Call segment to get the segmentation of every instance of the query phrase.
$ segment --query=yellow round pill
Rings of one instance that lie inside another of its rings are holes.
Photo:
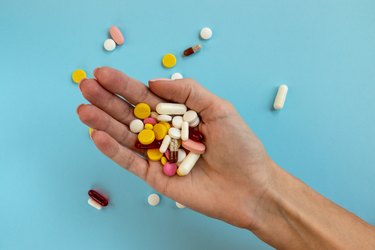
[[[154,131],[146,129],[143,129],[138,135],[138,139],[140,143],[144,145],[148,145],[152,143],[155,139],[155,135]]]
[[[153,129],[153,130],[155,134],[156,140],[162,140],[164,138],[168,131],[166,126],[162,124],[158,123],[157,125],[156,123]]]
[[[160,149],[148,149],[147,151],[147,155],[149,159],[150,160],[154,161],[158,161],[162,158],[163,154],[158,150]]]
[[[165,163],[166,165],[167,159],[164,155],[161,159],[161,163],[164,167]]]
[[[165,126],[166,126],[167,130],[168,132],[171,126],[168,122],[158,122],[161,124]]]
[[[164,56],[162,59],[162,62],[163,66],[167,68],[171,68],[175,66],[177,61],[175,56],[173,54],[170,53],[165,55]]]
[[[150,106],[148,104],[144,103],[140,103],[136,105],[134,109],[134,114],[137,118],[142,119],[144,119],[150,116],[151,110]]]
[[[149,129],[152,130],[153,129],[153,125],[151,124],[145,124],[144,127],[145,129]]]
[[[81,69],[79,69],[75,70],[72,74],[72,78],[73,82],[77,83],[78,84],[84,79],[87,77],[85,71]]]

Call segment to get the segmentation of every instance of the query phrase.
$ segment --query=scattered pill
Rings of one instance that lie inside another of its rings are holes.
[[[108,205],[108,199],[104,196],[98,192],[94,190],[90,190],[89,189],[88,194],[90,197],[91,198],[99,204],[104,207]]]
[[[122,33],[119,28],[115,26],[111,26],[109,30],[110,35],[113,40],[114,40],[116,44],[121,45],[124,43],[124,38]]]
[[[155,118],[149,117],[147,119],[146,117],[143,121],[144,124],[149,124],[153,125],[157,124],[157,120]]]
[[[164,166],[167,162],[167,158],[164,156],[163,156],[160,161],[162,162],[160,163]]]
[[[104,49],[107,51],[112,51],[116,48],[116,44],[114,40],[110,39],[106,39],[104,42]]]
[[[192,152],[189,152],[189,153],[186,157],[180,164],[178,169],[177,170],[177,174],[180,176],[184,176],[190,173],[190,172],[195,165],[199,158],[200,158],[200,154],[196,154]]]
[[[175,66],[177,61],[176,57],[172,54],[170,53],[165,55],[164,55],[162,59],[162,63],[164,67],[169,68],[171,68]]]
[[[203,47],[199,44],[197,45],[195,45],[185,50],[184,49],[183,55],[185,56],[189,56],[193,54],[198,52]]]
[[[134,114],[137,118],[142,119],[148,118],[150,116],[151,110],[150,106],[148,104],[144,103],[138,103],[134,108]]]
[[[182,141],[182,146],[186,149],[194,153],[198,154],[202,154],[204,153],[206,148],[204,144],[199,142],[197,142],[189,139],[185,141]]]
[[[172,123],[173,127],[180,129],[181,129],[182,124],[183,120],[182,116],[175,116],[174,118],[173,116]]]
[[[287,85],[284,84],[279,87],[279,88],[274,101],[274,105],[273,106],[275,110],[279,110],[283,108],[285,103],[286,97],[288,92],[288,88]]]
[[[174,103],[158,103],[156,107],[156,111],[161,115],[184,115],[187,110],[187,109],[186,105],[182,104]]]
[[[153,193],[154,194],[150,194],[148,197],[148,201],[149,205],[153,206],[157,206],[159,204],[160,200],[159,194],[158,196],[157,194]]]
[[[173,74],[172,73],[171,78],[172,80],[183,79],[183,75],[181,73],[177,72]]]
[[[168,148],[171,141],[171,137],[168,135],[167,134],[164,138],[160,147],[159,150],[161,153],[165,153]]]
[[[181,137],[181,133],[180,129],[178,129],[174,127],[173,127],[169,129],[168,134],[171,138],[176,139],[180,139]]]
[[[130,122],[129,127],[131,131],[131,132],[135,133],[139,133],[140,132],[144,129],[144,125],[142,121],[138,119],[134,119],[134,120]]]
[[[148,145],[152,143],[155,139],[155,134],[153,130],[143,129],[138,135],[138,139],[141,144]]]
[[[163,139],[166,135],[168,131],[167,127],[164,125],[160,123],[159,123],[155,125],[154,124],[153,132],[154,130],[156,140],[163,140]]]
[[[144,128],[147,129],[152,130],[153,129],[153,125],[148,123],[149,124],[145,124]]]
[[[178,158],[177,163],[181,163],[186,157],[186,153],[184,149],[178,149]]]
[[[167,162],[163,167],[163,171],[165,175],[170,176],[174,176],[176,173],[177,167],[176,163]]]
[[[103,209],[102,208],[102,206],[97,202],[91,198],[88,199],[88,204],[93,207],[99,210]]]
[[[73,70],[72,77],[73,82],[79,84],[82,80],[86,78],[87,76],[85,71],[81,69],[78,69],[74,71]]]
[[[185,206],[177,202],[175,202],[177,208],[181,209],[186,208]]]
[[[149,159],[149,160],[154,161],[158,161],[162,158],[163,154],[163,153],[160,152],[159,149],[148,149],[147,151],[147,155]]]
[[[139,149],[159,149],[160,145],[161,147],[162,141],[160,140],[154,140],[151,144],[145,145],[140,142],[137,140],[135,144],[135,147]]]
[[[159,115],[157,118],[158,121],[167,122],[172,121],[172,117],[169,115],[161,114],[163,115]]]
[[[211,29],[209,27],[205,27],[201,29],[200,33],[200,37],[205,40],[207,40],[211,38],[213,33]]]

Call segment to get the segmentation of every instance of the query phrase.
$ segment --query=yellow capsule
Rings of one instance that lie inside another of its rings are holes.
[[[166,165],[167,159],[164,155],[161,159],[161,163],[164,167],[165,163]]]
[[[168,131],[166,126],[162,124],[158,123],[159,124],[155,124],[155,127],[154,125],[153,130],[155,134],[156,140],[162,140],[164,138]]]
[[[134,114],[137,118],[142,119],[144,119],[150,116],[151,110],[150,106],[148,104],[144,103],[140,103],[136,105],[134,109]]]
[[[180,173],[179,172],[178,168],[176,172],[177,175],[183,177],[181,176],[185,176]]]
[[[152,130],[153,129],[153,125],[151,124],[145,124],[144,127],[146,129]]]
[[[160,149],[148,149],[147,151],[147,155],[149,159],[150,160],[154,161],[158,161],[162,158],[163,154],[158,150]]]
[[[79,69],[75,70],[72,74],[72,78],[73,82],[77,83],[78,84],[84,79],[87,77],[85,71],[81,69]]]
[[[175,66],[177,61],[176,57],[173,54],[169,53],[165,55],[164,55],[162,59],[162,63],[164,67],[169,68],[171,68]]]
[[[138,139],[140,143],[144,145],[148,145],[152,143],[155,139],[155,135],[154,131],[146,129],[143,129],[138,135]]]
[[[168,132],[171,126],[170,123],[162,121],[163,122],[158,122],[161,124],[165,126],[166,126]]]

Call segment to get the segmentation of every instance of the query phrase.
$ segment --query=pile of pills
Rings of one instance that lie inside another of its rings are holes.
[[[203,142],[204,138],[202,133],[199,132],[198,127],[200,123],[200,119],[196,111],[190,110],[183,104],[173,103],[159,103],[156,107],[156,111],[152,111],[149,105],[145,103],[138,103],[134,109],[134,114],[136,118],[130,123],[129,127],[132,132],[138,134],[135,147],[142,149],[147,149],[146,154],[149,160],[154,161],[160,161],[163,167],[164,174],[168,176],[174,176],[176,173],[180,176],[185,176],[190,172],[202,154],[205,152],[206,148]]]

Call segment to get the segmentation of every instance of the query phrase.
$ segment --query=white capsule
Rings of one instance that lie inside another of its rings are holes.
[[[185,150],[181,149],[178,149],[178,158],[177,163],[181,163],[186,157],[186,153]]]
[[[181,131],[178,129],[173,127],[169,129],[168,134],[171,138],[176,139],[180,139],[181,137]]]
[[[211,29],[209,27],[205,27],[201,29],[200,33],[200,37],[205,40],[207,40],[211,38],[212,37],[212,33],[213,33]]]
[[[190,173],[190,172],[195,165],[198,160],[200,156],[199,154],[196,154],[192,152],[189,152],[189,153],[186,157],[180,164],[178,169],[177,170],[177,174],[180,176],[184,176]]]
[[[195,127],[199,125],[200,121],[199,116],[196,120],[191,123],[189,123],[190,128],[191,127]]]
[[[171,78],[172,80],[183,79],[183,75],[181,73],[177,72],[173,74],[172,73]]]
[[[130,130],[132,131],[130,132],[137,133],[141,132],[144,128],[144,126],[143,121],[142,121],[139,119],[134,119],[129,125]]]
[[[189,139],[189,123],[185,121],[182,123],[181,132],[181,138],[184,142],[185,141]]]
[[[166,115],[182,115],[187,111],[187,107],[183,104],[171,103],[160,103],[156,106],[156,110],[159,114]]]
[[[110,39],[106,39],[104,42],[104,49],[108,51],[112,51],[116,48],[116,44],[114,40]]]
[[[174,117],[173,117],[172,121],[172,125],[176,128],[181,129],[182,124],[183,120],[182,116],[176,116]]]
[[[283,108],[284,106],[284,105],[288,91],[288,89],[287,85],[284,84],[279,87],[279,88],[274,101],[274,105],[273,106],[275,110],[279,110]]]
[[[157,206],[159,204],[160,200],[159,194],[158,196],[157,194],[153,193],[154,194],[150,194],[148,197],[148,201],[149,205],[153,206]]]
[[[152,111],[150,115],[152,118],[157,119],[157,118],[159,114],[157,112],[153,111]]]
[[[158,115],[157,118],[158,121],[170,122],[172,119],[173,118],[169,115]]]
[[[88,204],[93,207],[99,210],[101,210],[102,206],[97,202],[91,198],[88,199]]]
[[[165,153],[168,148],[171,141],[171,137],[168,135],[167,134],[164,138],[160,147],[159,150],[161,153]]]
[[[186,112],[183,116],[183,120],[189,123],[190,124],[196,121],[196,119],[199,119],[197,112],[193,111],[194,110],[190,110]]]
[[[186,207],[186,206],[183,205],[177,202],[175,202],[177,208],[182,209]]]

